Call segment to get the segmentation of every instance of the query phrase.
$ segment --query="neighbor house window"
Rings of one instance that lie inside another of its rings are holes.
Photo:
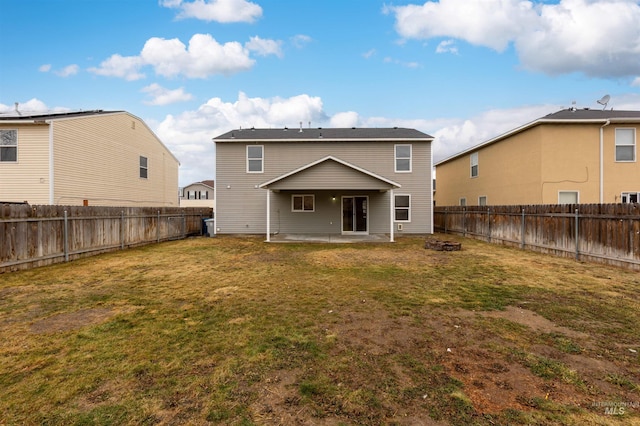
[[[411,218],[410,211],[411,198],[410,195],[395,195],[395,221],[402,222],[410,222]]]
[[[0,162],[17,162],[17,130],[0,130]]]
[[[300,195],[292,195],[292,212],[313,212],[315,209],[315,199],[314,195],[306,194]]]
[[[459,205],[462,206],[466,206],[466,198],[460,198],[459,201]]]
[[[640,192],[623,192],[621,195],[621,202],[624,203],[636,203],[640,202]]]
[[[411,167],[412,145],[395,145],[395,172],[411,172]]]
[[[470,175],[472,178],[478,176],[478,152],[471,154],[470,159]]]
[[[140,178],[148,178],[148,161],[147,157],[141,156],[139,158],[139,174]]]
[[[478,199],[478,205],[481,206],[486,206],[487,204],[487,197],[485,196],[480,196]]]
[[[615,131],[615,157],[617,162],[632,162],[636,161],[636,154],[635,129],[631,128],[617,128]]]
[[[579,195],[577,191],[559,191],[558,194],[558,204],[578,204],[579,200]]]
[[[247,147],[247,173],[263,173],[263,162],[264,158],[263,153],[263,145],[251,145]]]

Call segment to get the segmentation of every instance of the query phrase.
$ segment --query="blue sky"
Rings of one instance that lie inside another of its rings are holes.
[[[215,151],[211,138],[237,127],[308,127],[412,127],[435,136],[434,157],[436,161],[557,110],[569,107],[603,108],[596,101],[606,94],[612,96],[608,108],[640,110],[640,0],[562,0],[552,1],[490,0],[389,1],[365,0],[0,0],[2,27],[0,53],[0,113],[12,111],[17,101],[21,111],[68,110],[125,110],[143,119],[180,161],[180,186],[215,177]]]

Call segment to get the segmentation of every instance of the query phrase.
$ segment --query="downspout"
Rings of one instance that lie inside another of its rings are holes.
[[[49,192],[49,204],[51,205],[55,204],[54,199],[55,194],[54,193],[54,155],[53,132],[54,121],[49,121]]]
[[[394,192],[393,188],[391,189],[390,190],[390,242],[394,242]]]
[[[608,118],[605,123],[600,127],[600,158],[599,157],[600,162],[599,166],[600,170],[599,176],[600,174],[599,191],[599,203],[603,205],[604,199],[603,191],[604,183],[604,161],[603,156],[604,146],[603,148],[604,140],[604,128],[610,124],[610,120]]]
[[[270,198],[271,190],[267,188],[266,212],[266,222],[267,220],[266,227],[266,242],[270,242]]]

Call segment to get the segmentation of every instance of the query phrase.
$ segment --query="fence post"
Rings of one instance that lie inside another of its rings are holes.
[[[124,226],[125,224],[124,211],[121,211],[120,227],[120,231],[121,249],[122,251],[124,249],[125,233]]]
[[[462,214],[462,219],[463,237],[466,237],[466,207],[463,207]]]
[[[522,208],[521,231],[521,249],[524,249],[525,245],[525,210],[526,209]]]
[[[157,231],[157,241],[159,244],[160,240],[160,212],[158,209],[157,214],[157,221],[156,225]]]
[[[445,208],[444,213],[444,232],[446,235],[447,231],[447,208]]]
[[[487,209],[488,225],[488,242],[491,242],[491,223],[490,208]]]
[[[575,212],[575,255],[576,261],[579,260],[579,211],[576,207]]]
[[[183,210],[182,215],[182,238],[186,238],[186,216]]]
[[[69,240],[68,231],[68,214],[67,210],[64,210],[64,252],[65,262],[69,262],[69,243],[68,238]]]

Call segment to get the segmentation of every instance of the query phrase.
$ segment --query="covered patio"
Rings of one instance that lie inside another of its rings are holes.
[[[328,156],[291,171],[258,186],[266,191],[266,242],[281,242],[294,241],[341,242],[376,241],[394,242],[394,189],[401,187],[398,183],[332,156]]]

